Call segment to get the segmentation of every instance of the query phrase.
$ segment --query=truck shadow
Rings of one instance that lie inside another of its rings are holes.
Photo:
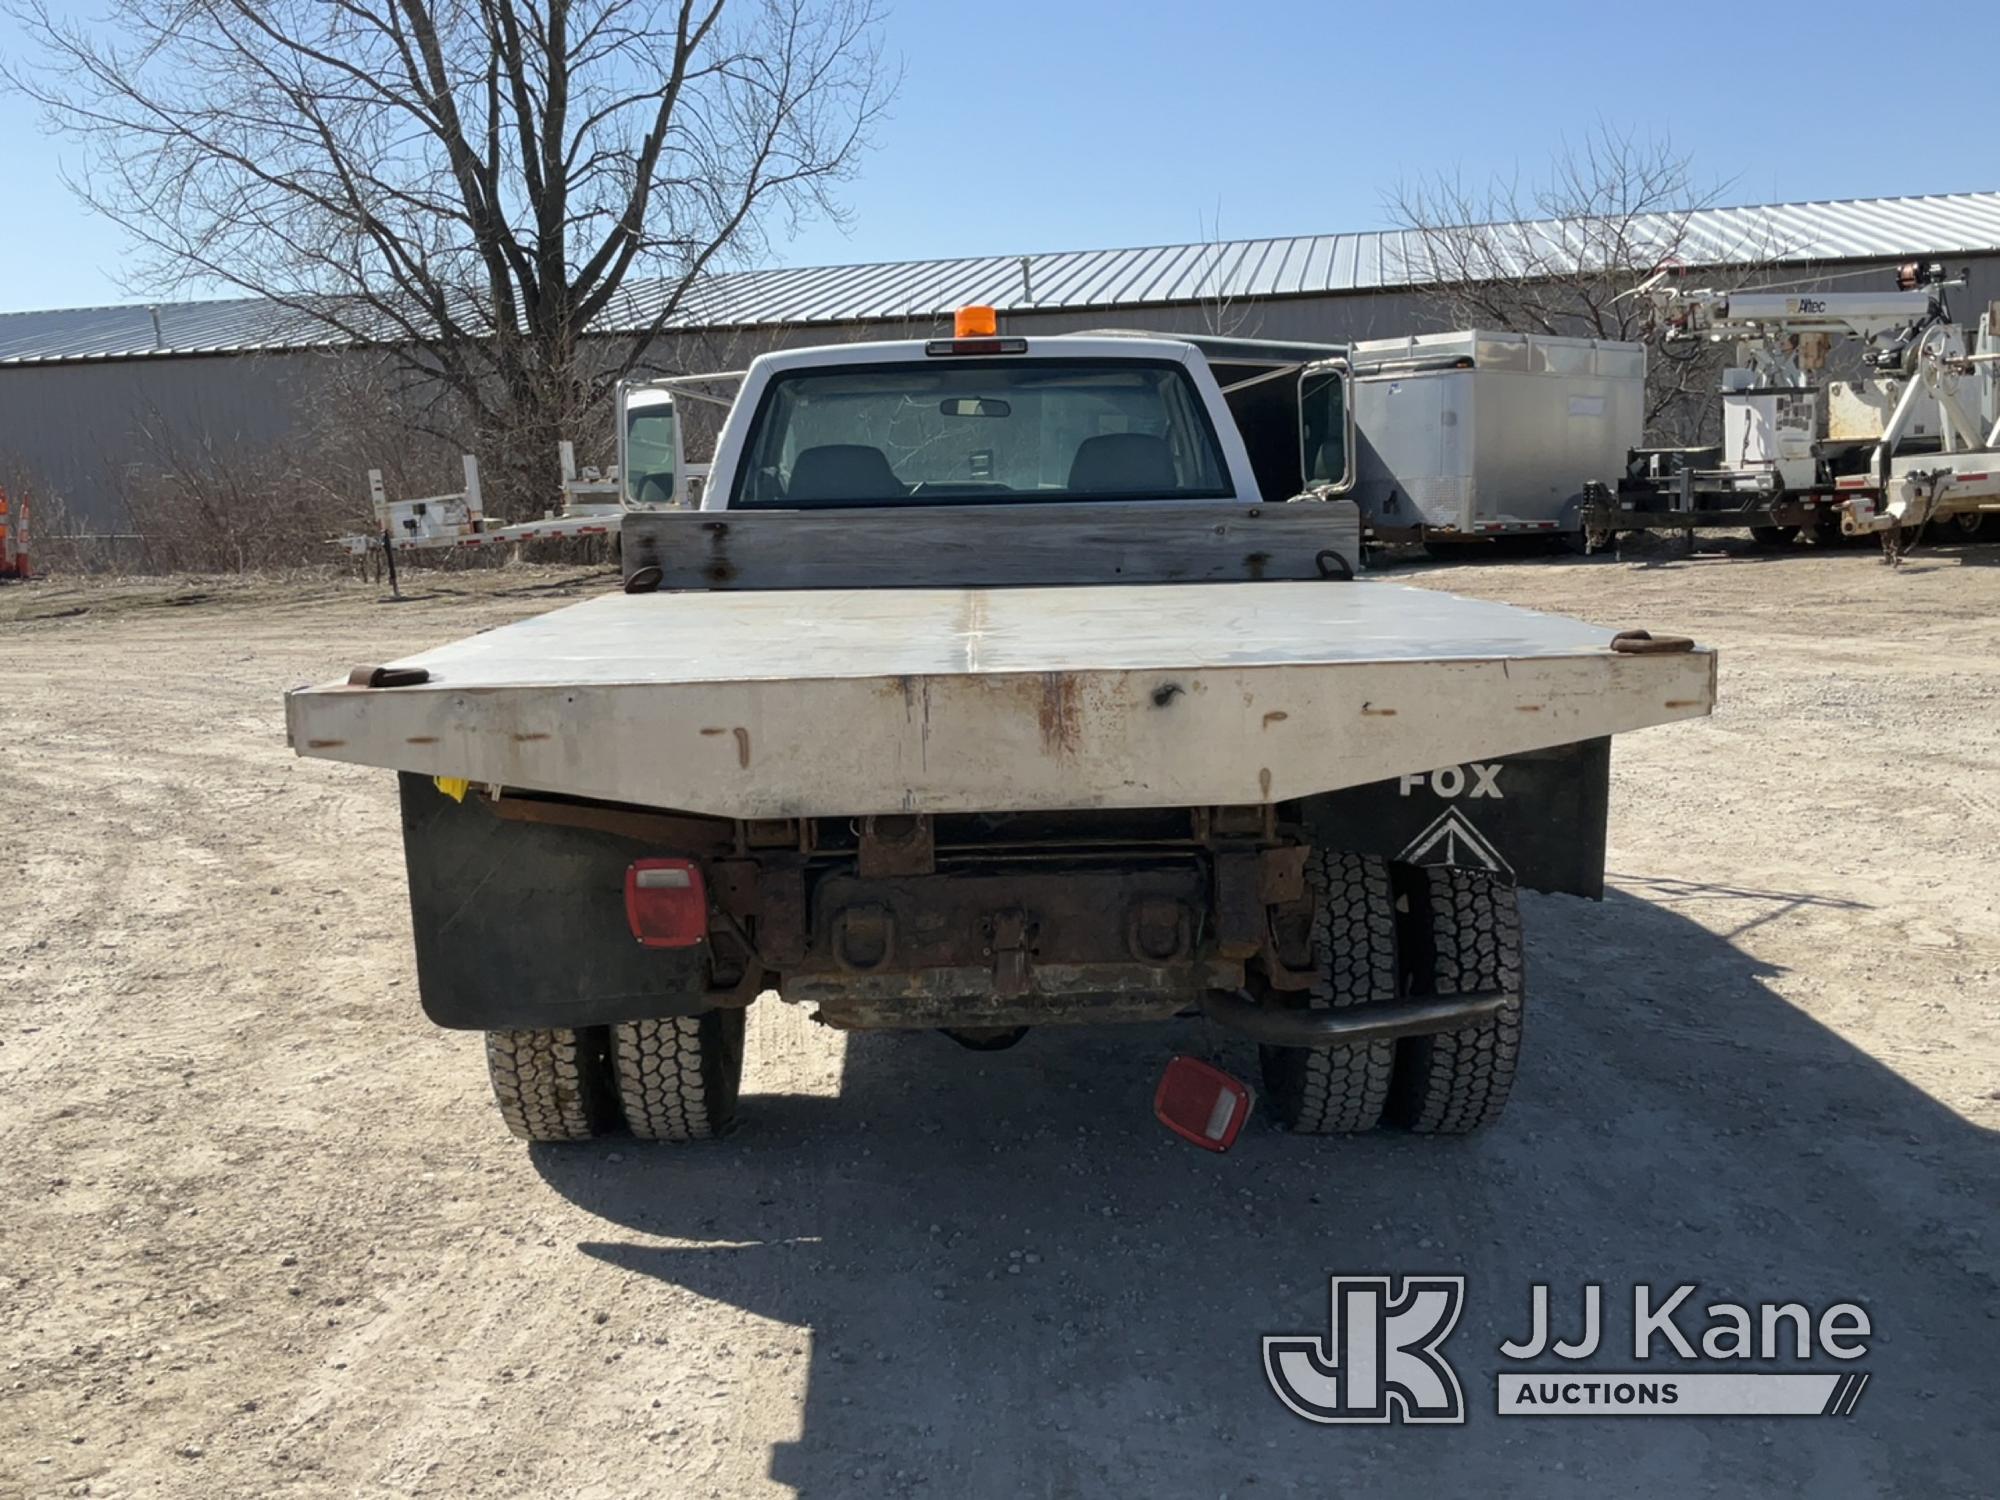
[[[1994,1138],[1809,1018],[1766,984],[1775,973],[1667,905],[1615,893],[1605,904],[1531,897],[1528,913],[1536,1022],[1509,1118],[1475,1139],[1292,1139],[1260,1118],[1226,1158],[1176,1143],[1149,1116],[1157,1066],[1175,1049],[1211,1055],[1254,1082],[1254,1049],[1185,1022],[1150,1036],[1053,1028],[1002,1054],[971,1055],[930,1034],[851,1038],[840,1098],[753,1097],[731,1144],[683,1153],[536,1153],[546,1181],[608,1225],[581,1253],[811,1332],[809,1382],[798,1439],[773,1447],[770,1476],[806,1495],[1257,1495],[1346,1493],[1981,1493],[1990,1474],[2000,1183]],[[1492,1414],[1498,1343],[1527,1332],[1528,1287],[1542,1281],[1572,1332],[1582,1283],[1603,1284],[1607,1331],[1598,1369],[1631,1369],[1630,1288],[1638,1282],[1702,1284],[1695,1301],[1862,1301],[1874,1319],[1868,1399],[1846,1420],[1503,1421]],[[1471,1412],[1466,1427],[1314,1427],[1283,1410],[1260,1373],[1260,1334],[1325,1332],[1329,1274],[1464,1274],[1467,1308],[1448,1345]],[[1725,892],[1751,908],[1815,900],[1785,893]],[[1884,990],[1918,1025],[1922,998]]]
[[[1845,537],[1830,543],[1797,542],[1785,545],[1766,546],[1744,537],[1704,535],[1692,553],[1670,533],[1592,556],[1650,569],[1684,565],[1695,566],[1719,562],[1779,564],[1835,556],[1886,564],[1878,537]],[[1926,538],[1906,553],[1899,567],[1915,572],[1944,568],[1992,566],[2000,562],[2000,549],[1984,541]]]
[[[2000,567],[2000,542],[1980,542],[1921,546],[1907,555],[1902,565],[1904,569],[1940,569],[1952,567]]]
[[[1651,899],[1674,904],[1683,911],[1707,916],[1708,936],[1732,942],[1750,930],[1806,909],[1849,911],[1873,910],[1867,903],[1800,892],[1782,892],[1697,882],[1671,877],[1650,877],[1607,872],[1606,880],[1643,900]]]
[[[1660,567],[1726,560],[1733,562],[1768,562],[1815,553],[1824,556],[1826,548],[1761,546],[1746,536],[1705,534],[1692,555],[1676,534],[1661,534],[1622,540],[1618,546],[1585,553],[1579,544],[1555,543],[1543,537],[1504,537],[1482,542],[1443,544],[1431,551],[1409,543],[1375,548],[1369,554],[1369,571],[1390,578],[1503,563],[1513,567],[1568,568],[1612,564]]]

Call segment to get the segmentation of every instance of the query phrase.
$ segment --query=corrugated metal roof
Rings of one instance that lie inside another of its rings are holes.
[[[940,315],[968,303],[987,303],[1005,311],[1106,308],[1396,289],[1435,280],[1429,249],[1420,233],[1391,230],[1120,249],[732,272],[711,276],[690,293],[668,326],[710,327],[859,322]],[[1638,225],[1637,234],[1666,243],[1678,233],[1681,258],[1694,265],[1809,262],[2000,251],[2000,192],[1707,209],[1686,218]],[[346,342],[308,315],[253,298],[0,315],[0,365],[319,347]],[[1541,221],[1499,226],[1480,237],[1501,276],[1545,266],[1567,246],[1573,256],[1587,256],[1591,237],[1583,224]],[[656,316],[671,282],[629,283],[600,322],[605,331],[643,328]]]
[[[261,299],[242,298],[166,304],[106,307],[0,314],[0,364],[126,358],[154,355],[236,352],[259,348],[298,348],[341,343],[343,339],[313,318]]]

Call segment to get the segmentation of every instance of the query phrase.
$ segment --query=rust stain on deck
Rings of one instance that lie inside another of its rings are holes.
[[[740,726],[732,727],[706,726],[699,729],[699,734],[705,737],[717,737],[725,735],[733,735],[736,742],[739,765],[745,768],[749,767],[751,755],[751,741],[748,729]]]
[[[1046,673],[1041,675],[1041,690],[1038,719],[1042,744],[1045,752],[1058,756],[1073,755],[1080,746],[1082,734],[1082,708],[1078,679],[1066,673]]]
[[[1700,706],[1702,700],[1692,699],[1685,699],[1681,700],[1666,700],[1665,706],[1670,709],[1674,709]]]
[[[1516,705],[1516,711],[1526,713],[1539,713],[1544,705],[1534,704],[1532,705]]]
[[[1272,783],[1272,774],[1269,767],[1259,769],[1258,777],[1262,801],[1269,803]]]
[[[538,732],[536,733],[516,733],[511,736],[512,740],[517,743],[551,739],[551,734]]]
[[[1360,709],[1361,715],[1375,717],[1392,717],[1397,716],[1398,710],[1391,708],[1376,708],[1370,703],[1364,702]]]
[[[1286,711],[1277,710],[1266,712],[1262,718],[1262,727],[1267,729],[1275,723],[1286,721],[1289,716]]]
[[[407,738],[406,743],[413,745],[426,745],[438,743],[437,737],[431,736],[414,736]]]
[[[342,739],[309,739],[306,743],[308,749],[321,749],[342,747],[347,743]]]

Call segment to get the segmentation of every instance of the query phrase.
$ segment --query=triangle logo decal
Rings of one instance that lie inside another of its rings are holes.
[[[1514,869],[1486,837],[1476,829],[1468,817],[1455,808],[1447,808],[1411,841],[1396,857],[1401,862],[1423,865],[1448,865],[1482,869],[1511,878]]]

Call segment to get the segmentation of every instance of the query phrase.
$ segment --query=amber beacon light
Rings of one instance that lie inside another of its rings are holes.
[[[959,339],[997,336],[997,314],[991,306],[973,305],[959,308],[955,314],[954,337]]]

